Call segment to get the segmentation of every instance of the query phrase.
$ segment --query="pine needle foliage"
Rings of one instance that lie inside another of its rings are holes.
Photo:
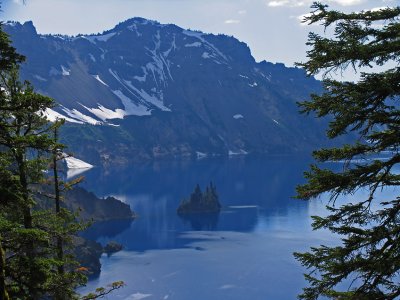
[[[382,199],[381,189],[396,187],[400,185],[400,174],[394,170],[399,167],[400,155],[400,6],[358,12],[345,13],[331,9],[326,5],[317,2],[312,5],[313,12],[303,20],[310,24],[319,24],[325,28],[325,35],[310,33],[307,45],[312,49],[307,52],[308,61],[299,64],[311,75],[323,73],[325,92],[319,95],[311,95],[311,100],[299,103],[303,113],[315,113],[319,117],[332,116],[326,135],[331,139],[350,133],[357,136],[355,143],[315,151],[314,156],[317,161],[305,175],[309,182],[297,188],[297,197],[306,200],[318,197],[325,193],[330,194],[327,217],[313,217],[313,229],[327,229],[341,237],[341,243],[335,247],[322,245],[318,247],[313,247],[308,253],[295,253],[295,257],[309,270],[305,277],[309,284],[298,297],[302,299],[400,299],[400,196],[389,199]],[[335,80],[333,74],[344,70],[352,67],[360,76],[358,81],[343,81]],[[367,196],[342,205],[337,205],[337,198],[356,194],[361,189],[368,190]],[[344,162],[341,171],[333,171],[322,166],[329,161]],[[376,158],[383,153],[389,153],[388,158],[384,160]]]
[[[83,298],[77,293],[76,288],[85,284],[88,278],[82,271],[84,267],[79,264],[71,253],[74,246],[73,237],[86,226],[77,221],[77,215],[62,206],[63,192],[79,182],[79,180],[64,182],[59,175],[58,162],[64,158],[64,145],[59,143],[58,130],[64,121],[49,122],[46,116],[46,111],[55,106],[54,100],[35,92],[31,84],[27,81],[21,82],[19,78],[19,67],[24,57],[16,53],[7,35],[2,31],[0,22],[0,296],[0,300],[21,299],[37,299],[76,300]],[[100,288],[87,299],[101,298],[115,290],[124,286],[123,282],[116,282],[105,288]],[[52,173],[43,172],[50,167]]]

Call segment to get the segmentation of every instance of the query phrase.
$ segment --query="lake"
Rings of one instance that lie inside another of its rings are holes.
[[[86,173],[84,187],[102,197],[112,195],[129,204],[139,217],[134,220],[113,221],[96,224],[85,233],[86,237],[96,240],[104,245],[109,241],[116,241],[124,245],[124,250],[110,256],[102,255],[102,271],[99,277],[91,280],[79,292],[86,293],[117,280],[123,280],[127,286],[111,294],[108,299],[186,299],[295,299],[306,283],[302,275],[305,271],[293,257],[293,251],[305,251],[311,246],[334,243],[336,238],[326,231],[312,232],[310,216],[324,213],[325,198],[308,202],[294,199],[296,185],[304,182],[303,175],[311,159],[306,157],[235,157],[230,159],[206,159],[194,161],[167,161],[127,166],[123,168],[94,168]],[[189,196],[198,182],[203,190],[211,180],[216,185],[223,208],[220,214],[197,215],[181,218],[175,212],[182,198]]]

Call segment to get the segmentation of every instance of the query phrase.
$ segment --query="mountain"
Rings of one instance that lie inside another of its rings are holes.
[[[112,162],[123,163],[132,160],[150,159],[162,157],[178,157],[256,153],[280,154],[308,151],[322,142],[324,121],[299,115],[296,102],[307,99],[310,93],[321,90],[321,83],[312,78],[307,78],[303,70],[265,62],[256,62],[246,44],[230,36],[207,34],[140,18],[132,18],[101,34],[70,36],[38,34],[32,22],[21,23],[9,22],[3,25],[5,31],[9,33],[14,45],[20,53],[27,57],[27,62],[22,66],[21,76],[32,82],[39,92],[55,98],[60,106],[48,111],[49,118],[64,117],[67,123],[62,132],[63,140],[77,156],[93,164]]]

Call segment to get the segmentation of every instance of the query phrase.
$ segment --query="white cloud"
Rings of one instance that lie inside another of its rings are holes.
[[[384,7],[377,7],[370,9],[370,11],[375,12],[381,10],[387,9],[389,7],[386,6]]]
[[[313,0],[272,0],[274,1],[269,1],[267,2],[267,6],[272,7],[298,7],[309,6],[315,1]],[[358,5],[366,1],[364,0],[328,0],[329,2],[343,6],[347,6]]]
[[[229,20],[225,20],[225,22],[223,23],[228,24],[236,24],[240,23],[240,20],[230,19]]]
[[[299,7],[304,6],[309,3],[308,2],[308,1],[290,0],[276,0],[274,1],[270,1],[266,4],[270,7],[284,7],[282,6],[291,7]]]
[[[238,11],[239,16],[240,15],[244,15],[247,14],[247,11],[245,10],[242,10]]]
[[[22,0],[12,0],[13,3],[20,5],[24,4],[24,1]]]
[[[340,5],[345,6],[349,6],[361,4],[364,1],[362,0],[331,0],[331,2],[334,2]]]
[[[267,5],[271,7],[276,7],[285,6],[290,3],[289,2],[288,0],[283,0],[281,1],[272,1],[268,2],[268,4]]]

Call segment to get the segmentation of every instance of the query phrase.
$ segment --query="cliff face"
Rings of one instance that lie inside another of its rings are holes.
[[[108,197],[104,199],[100,199],[94,194],[80,187],[76,187],[66,193],[64,203],[66,207],[75,212],[79,212],[79,218],[84,221],[92,221],[97,222],[115,220],[129,220],[134,218],[134,212],[131,211],[130,206],[117,199],[112,197]],[[73,252],[81,266],[87,269],[87,273],[91,276],[98,276],[101,271],[101,267],[100,258],[103,253],[111,253],[109,247],[103,248],[102,245],[94,241],[86,239],[82,237],[75,237],[73,241],[74,245],[74,249]],[[113,249],[117,251],[121,249]]]
[[[73,253],[82,267],[84,267],[86,271],[85,271],[89,276],[94,277],[99,275],[101,271],[101,267],[100,258],[103,252],[103,247],[99,243],[79,237],[75,237],[73,241],[74,247]]]
[[[65,205],[73,211],[79,211],[79,217],[83,220],[92,220],[96,222],[120,219],[129,219],[134,218],[134,214],[131,210],[129,205],[113,197],[108,197],[104,199],[100,199],[93,194],[80,187],[75,187],[75,188],[67,192],[65,198]]]
[[[321,90],[320,83],[312,78],[307,78],[302,70],[281,65],[255,61],[247,45],[232,37],[186,30],[174,25],[166,25],[139,18],[132,18],[101,34],[72,37],[38,34],[32,23],[8,23],[3,28],[10,34],[16,48],[28,58],[22,69],[22,77],[32,82],[39,91],[56,99],[60,106],[48,112],[49,118],[64,117],[68,121],[63,130],[63,139],[77,156],[93,164],[106,161],[119,162],[173,156],[220,155],[252,153],[292,153],[312,149],[324,139],[321,121],[299,115],[296,102],[307,98],[310,92]]]

